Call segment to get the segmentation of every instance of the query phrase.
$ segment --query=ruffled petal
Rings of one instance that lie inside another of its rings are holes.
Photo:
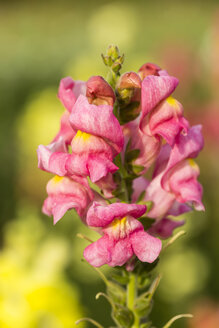
[[[131,204],[121,203],[115,203],[105,206],[96,202],[95,201],[89,209],[87,215],[87,223],[89,226],[98,227],[104,227],[111,223],[115,218],[122,218],[126,216],[131,216],[135,218],[141,217],[145,212],[146,210],[146,206],[144,205]]]
[[[162,246],[162,244],[160,240],[148,234],[147,232],[143,231],[138,231],[131,234],[130,238],[130,242],[131,242],[134,254],[141,260],[139,261],[151,263],[155,261],[158,257],[160,253]]]

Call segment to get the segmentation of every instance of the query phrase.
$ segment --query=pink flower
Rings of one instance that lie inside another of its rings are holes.
[[[51,172],[60,176],[69,176],[74,175],[89,176],[93,183],[97,181],[111,173],[115,172],[118,168],[113,162],[113,158],[123,149],[124,139],[122,130],[118,121],[113,113],[113,108],[108,105],[103,105],[97,106],[89,103],[86,97],[80,95],[72,109],[70,116],[70,123],[77,132],[71,142],[72,154],[65,152],[56,151],[56,149],[40,145],[38,151],[39,167],[44,170]]]
[[[48,196],[44,202],[43,207],[43,213],[50,216],[53,215],[55,225],[63,216],[67,210],[74,208],[82,219],[85,219],[86,210],[90,204],[94,197],[86,179],[81,177],[76,176],[71,178],[67,177],[62,177],[56,176],[50,180],[47,185],[47,190]]]
[[[158,219],[163,218],[168,215],[178,215],[186,212],[189,210],[188,206],[194,205],[196,210],[205,210],[201,200],[202,198],[202,187],[197,180],[199,173],[199,168],[192,159],[192,158],[196,157],[203,146],[203,138],[201,132],[201,126],[195,126],[190,128],[186,136],[179,134],[176,139],[175,146],[171,149],[170,145],[164,145],[157,160],[152,180],[147,187],[144,201],[153,201],[153,206],[147,215],[152,218]],[[138,183],[137,178],[134,183],[134,187]]]
[[[183,108],[181,104],[176,100],[170,96],[175,89],[178,83],[177,79],[166,74],[166,73],[161,76],[156,76],[152,75],[148,76],[143,80],[142,85],[142,115],[140,121],[140,128],[145,135],[152,136],[160,136],[164,138],[171,146],[174,144],[176,137],[183,129],[186,133],[189,126],[188,122],[183,116]]]
[[[141,223],[136,219],[144,214],[146,210],[146,206],[133,204],[115,203],[107,206],[103,206],[95,202],[94,201],[87,214],[87,224],[92,227],[100,227],[103,234],[101,238],[84,249],[84,257],[93,266],[98,267],[107,264],[111,266],[121,266],[127,262],[134,254],[143,262],[153,263],[159,255],[161,248],[161,242],[160,240],[149,235],[144,229]]]

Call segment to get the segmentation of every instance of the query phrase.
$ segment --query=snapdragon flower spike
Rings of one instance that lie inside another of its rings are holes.
[[[48,182],[47,186],[47,190],[48,196],[44,202],[42,212],[49,216],[53,216],[55,225],[63,216],[67,210],[74,208],[83,221],[85,220],[86,211],[94,197],[94,195],[91,190],[88,184],[87,179],[82,177],[74,176],[70,178],[66,177],[55,176]]]
[[[157,259],[161,250],[161,241],[145,232],[142,224],[136,219],[145,213],[146,209],[145,205],[119,203],[115,203],[110,205],[104,206],[98,203],[94,202],[92,206],[89,209],[87,215],[87,224],[92,227],[100,227],[103,235],[100,239],[86,247],[84,251],[84,257],[93,266],[98,267],[107,264],[110,266],[123,266],[134,254],[138,257],[140,261],[151,263]]]
[[[145,135],[152,136],[160,136],[169,144],[173,146],[176,136],[182,131],[187,132],[189,125],[188,121],[183,117],[183,108],[181,104],[171,96],[173,92],[178,84],[178,80],[174,77],[168,75],[164,75],[160,76],[149,75],[143,80],[142,85],[142,115],[140,121],[140,128]]]

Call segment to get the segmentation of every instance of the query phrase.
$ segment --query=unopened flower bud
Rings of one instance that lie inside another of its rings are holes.
[[[88,100],[90,104],[101,105],[108,105],[113,106],[113,105],[115,101],[115,95],[113,90],[109,84],[105,81],[103,77],[99,76],[92,76],[87,82],[87,86],[86,95]]]
[[[107,50],[107,56],[111,57],[114,62],[120,55],[118,47],[114,45],[110,45]]]
[[[138,74],[134,72],[126,72],[128,73],[124,73],[120,78],[118,82],[118,88],[121,89],[125,89],[123,88],[130,89],[140,89],[141,87],[141,80]]]
[[[158,65],[151,63],[146,63],[142,65],[139,70],[138,73],[142,81],[146,76],[150,75],[154,75],[158,76],[159,75],[158,73],[161,69]]]
[[[141,80],[137,73],[133,72],[125,72],[120,78],[117,84],[116,91],[121,102],[127,105],[133,102],[140,102],[141,94]]]

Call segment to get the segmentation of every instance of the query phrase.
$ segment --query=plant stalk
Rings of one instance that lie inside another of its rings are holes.
[[[130,274],[130,278],[129,282],[127,286],[127,307],[133,312],[134,316],[134,322],[132,328],[139,328],[140,320],[140,319],[136,312],[135,311],[135,300],[137,296],[137,278],[135,274],[131,273]]]

